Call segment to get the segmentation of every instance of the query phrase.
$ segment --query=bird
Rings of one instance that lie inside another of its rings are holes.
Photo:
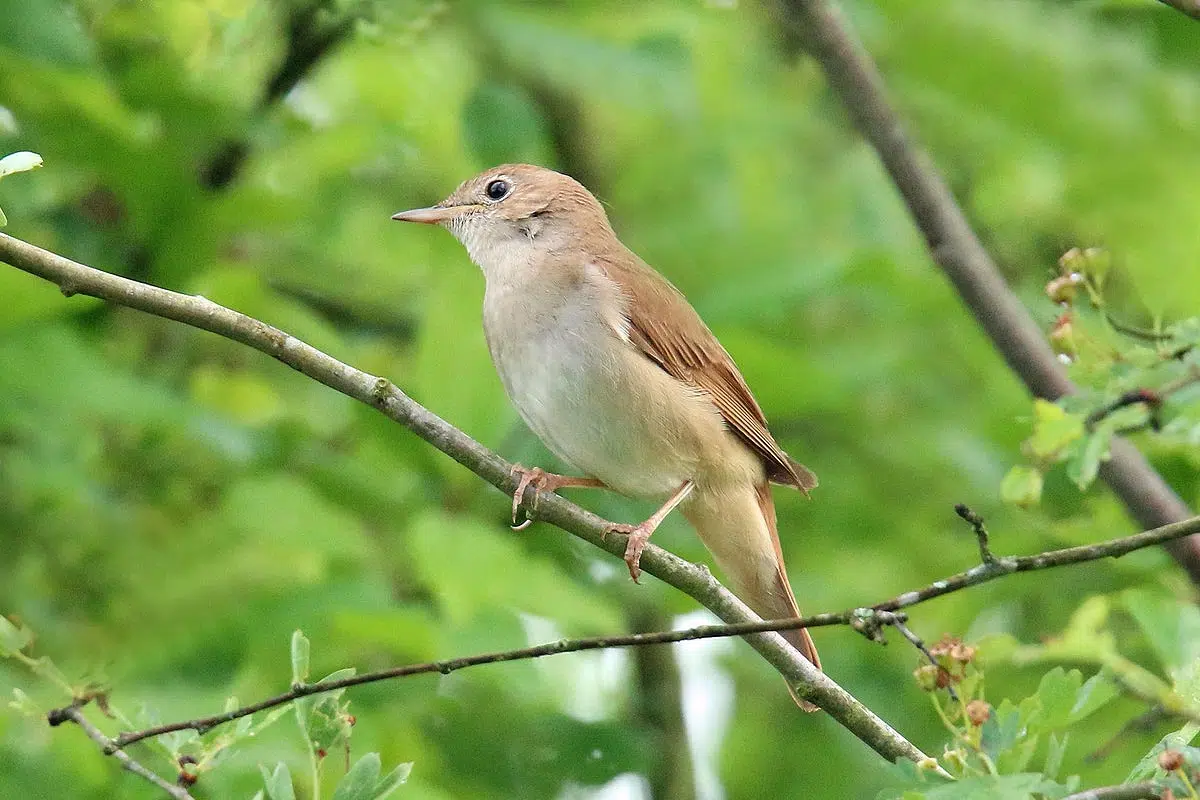
[[[628,535],[625,559],[632,580],[639,580],[641,553],[654,530],[678,506],[741,599],[763,619],[800,617],[784,564],[770,484],[790,486],[808,495],[818,482],[815,474],[786,453],[769,432],[765,417],[736,364],[682,293],[619,240],[601,203],[580,182],[560,172],[529,164],[504,164],[467,179],[437,205],[396,213],[394,220],[443,226],[459,241],[484,275],[483,326],[488,349],[508,397],[525,423],[557,457],[583,474],[573,477],[515,465],[520,478],[513,500],[513,518],[528,486],[538,493],[573,487],[598,487],[663,503],[648,519],[636,525],[611,523],[608,529]],[[788,643],[819,669],[819,654],[806,628],[780,632]]]

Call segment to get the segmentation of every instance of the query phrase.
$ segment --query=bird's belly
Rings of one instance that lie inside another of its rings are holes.
[[[724,435],[719,415],[711,404],[658,368],[608,328],[575,322],[570,327],[545,330],[534,336],[492,350],[496,365],[510,398],[527,424],[556,455],[587,475],[598,478],[617,491],[627,495],[654,497],[667,495],[694,476],[704,448],[704,436]]]

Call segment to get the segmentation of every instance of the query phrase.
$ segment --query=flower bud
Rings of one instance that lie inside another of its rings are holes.
[[[1169,749],[1163,751],[1158,757],[1158,764],[1160,768],[1167,772],[1172,772],[1182,767],[1184,763],[1184,759],[1182,753],[1178,751]]]
[[[966,715],[971,725],[978,727],[986,723],[990,716],[991,712],[991,708],[988,703],[980,699],[976,699],[967,704],[966,711]]]

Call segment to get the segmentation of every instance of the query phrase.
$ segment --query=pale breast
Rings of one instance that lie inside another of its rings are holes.
[[[484,326],[492,356],[508,395],[527,424],[555,454],[585,474],[599,478],[616,490],[629,495],[658,496],[669,493],[694,476],[707,443],[728,437],[716,407],[695,390],[672,378],[634,349],[623,334],[616,287],[597,270],[588,270],[565,285],[534,282],[520,287],[489,279],[484,306]]]

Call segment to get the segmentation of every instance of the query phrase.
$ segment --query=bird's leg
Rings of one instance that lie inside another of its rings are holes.
[[[521,476],[518,485],[513,495],[512,510],[513,530],[523,530],[531,524],[533,520],[527,517],[523,523],[517,524],[518,511],[526,489],[531,485],[535,488],[531,507],[536,510],[541,491],[556,492],[559,488],[582,487],[605,488],[605,483],[593,478],[566,476],[547,472],[538,467],[526,468],[520,465],[514,465],[510,474]]]
[[[645,522],[635,525],[612,523],[606,531],[628,534],[628,538],[624,558],[632,578],[636,583],[641,572],[639,564],[642,552],[651,535],[667,516],[690,494],[694,487],[693,481],[688,480],[653,514]]]

